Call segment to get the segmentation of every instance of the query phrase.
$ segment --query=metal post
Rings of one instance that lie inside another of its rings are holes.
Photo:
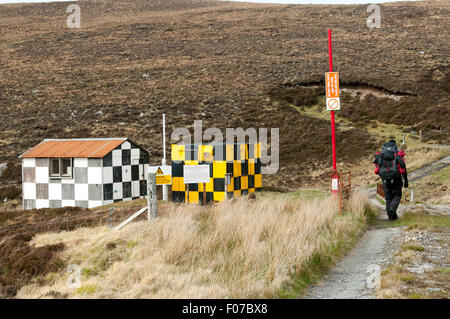
[[[342,208],[343,203],[342,199],[343,195],[342,183],[343,179],[343,175],[341,172],[339,180],[339,212],[340,215],[342,215],[343,206]]]
[[[351,173],[350,171],[348,175],[349,175],[348,181],[349,185],[349,197],[351,193]]]
[[[410,197],[410,202],[414,202],[414,188],[411,188],[410,191],[411,192]]]
[[[336,171],[337,167],[336,166],[336,155],[335,134],[335,115],[334,111],[331,111],[331,116],[332,136],[332,147],[333,167],[333,171]],[[333,65],[332,46],[332,42],[331,29],[329,29],[328,32],[329,55],[329,72],[333,72]]]
[[[147,190],[148,212],[148,220],[150,220],[157,217],[157,200],[156,179],[156,174],[154,173],[148,173],[147,182]]]
[[[225,174],[225,200],[228,199],[228,193],[229,177],[231,180],[231,174],[229,173],[227,174]]]
[[[185,186],[186,192],[185,191],[187,198],[187,204],[189,204],[189,186],[187,183]]]
[[[162,165],[165,166],[166,164],[166,140],[165,121],[165,114],[163,114],[163,154]],[[168,202],[168,185],[162,185],[162,189],[163,199],[165,202]]]
[[[422,142],[422,130],[420,130],[419,133],[419,140],[421,144]]]
[[[332,178],[339,178],[339,175],[337,171],[336,148],[335,122],[335,112],[331,111],[331,122],[332,144],[332,153],[333,165],[333,169],[331,174]],[[329,72],[333,72],[333,66],[332,45],[332,40],[331,29],[328,29],[328,40],[329,62]],[[335,196],[339,194],[339,190],[332,190],[332,194]],[[340,182],[338,182],[338,185],[340,185]]]
[[[203,204],[205,207],[206,203],[206,183],[203,183]]]

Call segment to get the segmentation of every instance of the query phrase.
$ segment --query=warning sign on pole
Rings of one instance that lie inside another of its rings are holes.
[[[338,72],[328,72],[325,74],[326,92],[326,98],[327,110],[333,111],[340,110],[339,86],[339,77]]]
[[[156,185],[171,185],[172,182],[171,177],[172,172],[171,167],[172,166],[150,166],[148,172],[151,173],[156,173]]]

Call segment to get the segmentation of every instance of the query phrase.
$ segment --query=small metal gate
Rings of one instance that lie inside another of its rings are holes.
[[[377,185],[377,194],[383,198],[385,198],[385,196],[382,183],[378,182]]]

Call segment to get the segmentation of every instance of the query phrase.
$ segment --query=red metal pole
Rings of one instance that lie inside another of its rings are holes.
[[[333,67],[332,50],[332,42],[331,29],[328,29],[328,36],[329,54],[329,66],[330,72],[333,72]]]
[[[335,115],[334,111],[331,111],[331,120],[332,140],[332,147],[333,167],[333,172],[337,171],[336,170],[336,151],[335,130]],[[328,29],[328,35],[329,55],[329,71],[333,73],[333,67],[332,48],[332,44],[331,29]]]

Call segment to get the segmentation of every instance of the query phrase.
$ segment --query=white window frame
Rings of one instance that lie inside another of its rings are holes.
[[[49,158],[49,177],[55,179],[59,179],[63,178],[68,179],[72,179],[73,177],[73,158]],[[67,175],[62,175],[63,161],[66,160],[70,160],[70,165],[69,174]],[[59,170],[58,174],[52,174],[53,168],[53,160],[58,160],[59,162]]]

